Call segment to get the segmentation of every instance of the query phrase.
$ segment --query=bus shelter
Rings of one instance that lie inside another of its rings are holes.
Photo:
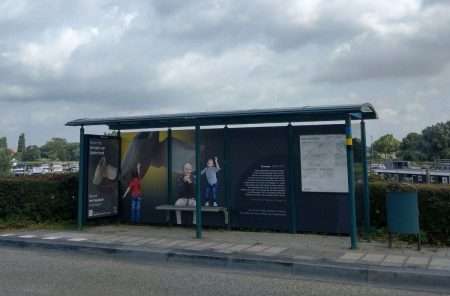
[[[365,120],[376,119],[377,115],[373,106],[369,103],[358,105],[328,106],[238,111],[191,113],[70,120],[66,126],[80,126],[80,154],[77,222],[80,230],[87,220],[103,217],[116,216],[123,220],[153,224],[173,223],[195,225],[197,239],[201,238],[203,226],[223,226],[229,228],[264,230],[288,232],[308,232],[350,234],[352,248],[357,248],[357,215],[367,234],[370,227],[370,218]],[[124,195],[132,181],[139,178],[143,201]],[[107,126],[111,132],[107,135],[85,134],[85,126]],[[356,193],[355,169],[361,176],[358,203]],[[355,167],[355,159],[360,159],[360,166]],[[355,134],[359,134],[360,138],[355,142]],[[357,130],[352,129],[356,122],[358,126]]]

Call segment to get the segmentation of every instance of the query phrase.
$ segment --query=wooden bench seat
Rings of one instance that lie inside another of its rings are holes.
[[[156,210],[165,210],[166,212],[166,222],[170,222],[170,212],[173,211],[186,211],[195,212],[196,208],[197,207],[179,206],[172,205],[166,204],[168,205],[160,205],[155,207]],[[202,206],[201,209],[202,212],[206,212],[217,213],[223,212],[224,214],[224,221],[227,226],[229,222],[229,213],[227,208],[223,207],[210,207]]]

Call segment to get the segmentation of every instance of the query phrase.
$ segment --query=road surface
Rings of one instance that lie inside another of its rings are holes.
[[[307,280],[276,274],[265,274],[250,272],[241,272],[216,268],[193,267],[188,265],[162,264],[152,264],[119,259],[115,258],[111,255],[85,254],[69,252],[22,249],[0,247],[0,296],[37,295],[106,295],[111,296],[118,295],[122,296],[129,295],[237,295],[255,296],[272,295],[330,295],[335,296],[344,295],[348,296],[355,295],[439,295],[413,291],[407,291],[362,285],[344,284]]]

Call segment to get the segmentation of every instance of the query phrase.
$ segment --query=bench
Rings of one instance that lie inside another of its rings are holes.
[[[181,206],[169,205],[160,205],[155,207],[156,210],[162,210],[166,211],[166,222],[170,222],[170,212],[173,211],[186,211],[195,212],[196,208],[196,207]],[[227,208],[225,207],[210,207],[202,206],[201,209],[202,212],[206,212],[217,213],[223,212],[224,216],[224,221],[227,226],[229,222],[229,213]]]

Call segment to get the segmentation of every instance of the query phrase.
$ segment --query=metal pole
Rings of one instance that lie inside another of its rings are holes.
[[[367,149],[366,138],[366,134],[365,121],[361,119],[361,135],[362,153],[363,175],[363,196],[364,218],[364,233],[366,238],[368,238],[370,231],[370,194],[369,189],[368,172]]]
[[[353,159],[352,139],[351,120],[351,116],[350,113],[346,119],[346,140],[347,162],[348,188],[349,192],[350,216],[350,225],[351,249],[357,249],[357,235],[356,216],[355,193],[354,182]]]
[[[229,176],[230,168],[229,139],[229,129],[227,125],[225,125],[224,130],[224,146],[223,163],[222,161],[224,176],[224,189],[225,207],[227,208],[229,217],[230,218],[231,207],[230,202],[229,195],[230,197],[230,189]],[[231,222],[229,218],[227,228],[231,230]]]
[[[172,204],[172,177],[173,168],[172,167],[172,129],[170,128],[168,129],[167,140],[167,184],[168,204]]]
[[[85,139],[84,130],[84,126],[81,126],[80,131],[80,140],[79,147],[80,145],[79,166],[79,174],[78,187],[78,191],[77,220],[78,230],[82,230],[83,226],[84,218],[84,204],[85,170],[85,165],[84,167],[85,159],[85,145],[84,141]]]
[[[290,229],[292,233],[297,233],[296,224],[296,206],[295,193],[294,188],[295,188],[294,184],[295,180],[294,173],[295,163],[296,165],[294,154],[294,140],[293,127],[291,123],[288,123],[288,132],[288,197],[290,205]]]
[[[118,155],[119,159],[118,172],[118,178],[117,176],[118,183],[117,181],[118,187],[118,200],[117,204],[118,206],[117,221],[119,222],[121,218],[122,209],[121,202],[122,191],[121,180],[121,173],[122,147],[121,130],[117,130],[117,135],[119,143],[119,148]]]
[[[196,207],[196,238],[201,239],[202,237],[202,227],[201,206],[202,208],[201,199],[201,194],[200,181],[201,176],[200,171],[201,173],[200,166],[201,166],[200,161],[200,126],[196,124],[195,129],[195,163],[196,161],[195,172],[196,177],[195,184]]]

